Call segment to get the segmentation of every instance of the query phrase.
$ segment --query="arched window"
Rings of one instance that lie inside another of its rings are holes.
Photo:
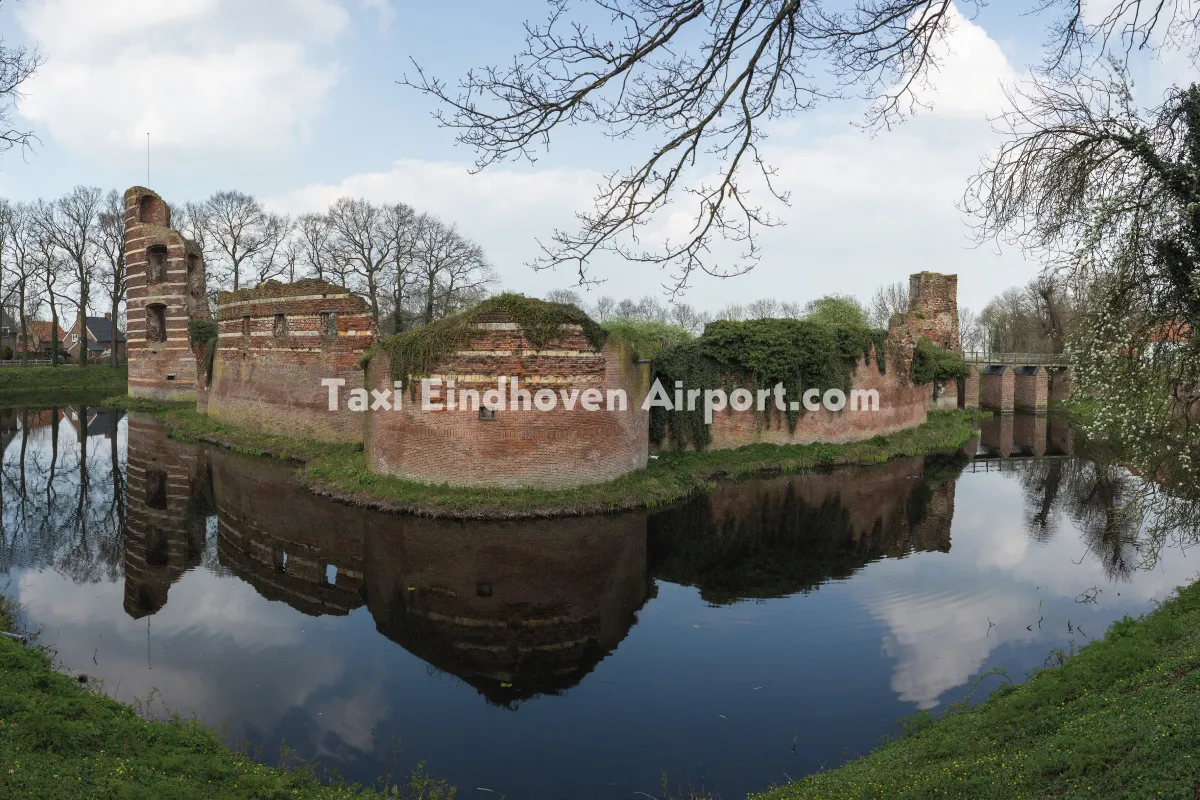
[[[170,215],[168,206],[158,197],[151,195],[143,195],[139,201],[139,223],[163,227],[170,227]]]
[[[151,304],[146,306],[146,340],[151,343],[167,341],[167,334],[165,314],[166,308],[164,304]]]

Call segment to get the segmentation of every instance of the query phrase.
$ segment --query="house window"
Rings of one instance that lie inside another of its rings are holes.
[[[284,314],[275,314],[273,332],[275,338],[283,338],[287,336],[288,332],[287,316]]]
[[[166,307],[162,304],[151,304],[146,307],[146,341],[151,342],[167,342],[167,335],[165,315]]]
[[[321,332],[323,337],[328,338],[337,338],[337,313],[330,311],[320,312]]]
[[[481,405],[479,408],[479,421],[495,421],[495,409],[490,407]]]
[[[164,282],[166,278],[168,251],[166,245],[153,245],[147,249],[148,264],[147,275],[147,282],[153,284],[158,284]]]

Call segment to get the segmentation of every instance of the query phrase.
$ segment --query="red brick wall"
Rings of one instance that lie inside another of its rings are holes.
[[[1024,410],[1045,410],[1047,406],[1049,387],[1049,380],[1045,370],[1039,367],[1032,374],[1026,375],[1014,375],[1014,408]]]
[[[958,313],[957,304],[957,276],[928,272],[922,272],[910,276],[910,305],[907,317],[907,323],[918,337],[924,336],[937,344],[954,351],[959,349]]]
[[[364,415],[346,410],[343,401],[351,389],[364,387],[364,375],[358,360],[376,339],[375,324],[366,301],[344,289],[312,279],[285,285],[272,282],[253,290],[222,294],[219,299],[219,341],[207,403],[210,416],[257,430],[326,441],[363,441]],[[328,411],[328,388],[320,383],[325,378],[342,378],[347,382],[340,391],[344,406],[337,413]],[[337,313],[336,337],[324,334],[321,313]],[[274,335],[277,314],[286,316],[286,336]]]
[[[492,421],[481,420],[477,410],[423,411],[406,389],[402,411],[370,412],[365,443],[368,466],[374,471],[424,482],[479,486],[562,488],[604,481],[647,465],[648,413],[639,408],[645,391],[645,368],[633,361],[629,345],[611,335],[602,351],[595,350],[578,326],[565,326],[560,340],[539,351],[529,343],[516,325],[497,316],[496,321],[480,323],[469,344],[444,363],[436,365],[430,377],[455,380],[456,388],[496,389],[498,376],[518,377],[520,388],[531,390],[590,389],[625,389],[629,409],[623,412],[571,410],[559,406],[553,411],[499,410]],[[392,389],[387,354],[378,353],[370,365],[369,384],[375,389]]]
[[[915,386],[908,377],[908,366],[898,349],[889,355],[886,373],[879,372],[874,353],[858,365],[852,378],[852,389],[879,391],[878,411],[850,410],[849,395],[846,409],[836,412],[824,409],[802,412],[794,430],[790,431],[786,418],[774,411],[768,414],[752,410],[739,412],[730,410],[715,412],[710,430],[711,440],[707,449],[732,449],[754,443],[801,444],[816,442],[840,443],[865,439],[919,425],[926,421],[932,386]],[[672,448],[669,435],[656,449]],[[768,406],[773,408],[774,400],[769,399]]]
[[[1015,383],[1015,377],[1011,368],[1005,366],[1002,371],[997,374],[984,374],[981,378],[981,404],[983,408],[1004,411],[1012,411],[1014,407]]]
[[[209,312],[204,298],[205,266],[198,248],[170,227],[170,209],[153,191],[142,187],[132,187],[124,194],[125,208],[128,329],[127,351],[129,366],[129,395],[160,400],[195,400],[197,395],[197,364],[188,343],[188,319],[209,319]],[[147,306],[159,304],[165,307],[166,341],[147,342]],[[148,248],[163,245],[167,250],[166,272],[162,283],[148,281]]]

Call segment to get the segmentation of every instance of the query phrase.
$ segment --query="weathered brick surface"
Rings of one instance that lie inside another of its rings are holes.
[[[127,350],[129,366],[129,392],[131,396],[173,401],[196,400],[199,380],[196,359],[188,343],[188,319],[210,319],[205,296],[205,265],[199,248],[170,227],[170,210],[157,194],[143,187],[132,187],[124,194],[126,239],[125,260],[127,275]],[[160,326],[165,327],[165,340],[159,341]],[[165,253],[165,259],[159,260],[158,252]]]
[[[344,399],[351,389],[364,387],[364,375],[358,360],[377,338],[374,320],[366,300],[341,287],[315,280],[303,280],[290,284],[267,283],[253,290],[221,294],[218,305],[219,338],[207,408],[211,416],[256,430],[328,441],[363,441],[364,415],[341,408],[337,413],[328,411],[328,389],[320,383],[325,378],[346,380],[340,392]]]
[[[1015,392],[1015,375],[1010,367],[998,364],[998,368],[988,367],[981,378],[981,406],[986,409],[1008,412],[1014,410]]]
[[[1014,450],[1024,455],[1040,457],[1045,455],[1048,450],[1048,416],[1044,414],[1028,413],[1019,413],[1014,415],[1013,430],[1013,438]]]
[[[124,610],[135,619],[157,612],[166,604],[170,586],[187,570],[199,564],[204,548],[208,502],[208,471],[205,450],[169,439],[165,429],[148,415],[132,413],[128,418],[128,454],[124,540]]]
[[[1014,394],[1013,407],[1018,410],[1037,411],[1046,411],[1048,404],[1049,382],[1046,371],[1040,367],[1025,367],[1020,369],[1020,374],[1014,374]]]
[[[978,366],[969,365],[970,374],[960,380],[961,388],[959,399],[959,407],[966,409],[978,409],[980,404],[981,378]]]
[[[959,339],[957,297],[957,275],[946,275],[930,272],[923,272],[910,276],[910,305],[907,317],[907,323],[918,337],[925,336],[935,343],[953,351],[960,350]]]
[[[879,392],[879,407],[877,411],[851,409],[848,396],[847,408],[836,412],[822,408],[816,411],[804,411],[791,431],[786,418],[777,412],[760,413],[756,410],[736,411],[729,409],[714,413],[708,449],[732,449],[755,443],[798,444],[817,442],[841,443],[869,438],[921,424],[926,421],[931,387],[914,385],[908,377],[908,367],[899,351],[890,350],[885,373],[879,371],[874,353],[858,365],[852,378],[852,389]],[[674,447],[668,436],[656,449],[667,449]],[[767,405],[773,409],[774,400],[769,398]],[[787,403],[801,398],[785,398]]]
[[[500,409],[491,420],[481,419],[480,411],[467,408],[425,410],[406,388],[402,410],[369,412],[366,439],[366,459],[371,470],[424,482],[477,486],[562,488],[604,481],[646,466],[648,451],[648,413],[640,408],[646,389],[646,368],[634,361],[628,344],[611,335],[601,352],[594,348],[578,326],[564,326],[559,341],[538,350],[508,318],[498,319],[478,322],[469,343],[441,364],[435,365],[430,377],[443,379],[443,398],[452,379],[458,399],[464,389],[496,390],[498,377],[517,378],[519,387],[530,392],[599,389],[603,397],[600,410],[566,409],[560,395],[553,411]],[[368,379],[371,389],[393,389],[388,357],[382,351],[373,357]],[[605,411],[608,390],[624,390],[628,401],[626,411]]]
[[[990,456],[1007,458],[1011,456],[1014,450],[1014,413],[1001,413],[986,421],[981,426],[981,444]]]

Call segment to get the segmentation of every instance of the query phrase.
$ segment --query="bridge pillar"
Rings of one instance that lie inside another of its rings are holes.
[[[1065,367],[1049,370],[1049,398],[1052,403],[1059,403],[1068,400],[1073,390],[1073,384],[1069,368]]]
[[[1042,414],[1015,414],[1014,419],[1014,447],[1015,451],[1027,456],[1040,457],[1046,455],[1048,448],[1048,415]]]
[[[979,368],[974,364],[968,365],[969,373],[965,378],[958,379],[958,403],[960,408],[967,409],[978,409],[980,405],[980,377]]]
[[[1008,366],[1001,364],[991,364],[983,369],[981,381],[981,404],[983,408],[1005,412],[1009,412],[1014,409],[1015,377],[1012,371]]]
[[[988,456],[993,457],[1008,458],[1012,456],[1014,445],[1014,413],[1002,413],[989,420],[985,420],[981,427],[981,444]]]
[[[1018,366],[1014,371],[1014,408],[1028,411],[1043,412],[1047,410],[1049,389],[1047,376],[1045,372],[1039,365]]]

